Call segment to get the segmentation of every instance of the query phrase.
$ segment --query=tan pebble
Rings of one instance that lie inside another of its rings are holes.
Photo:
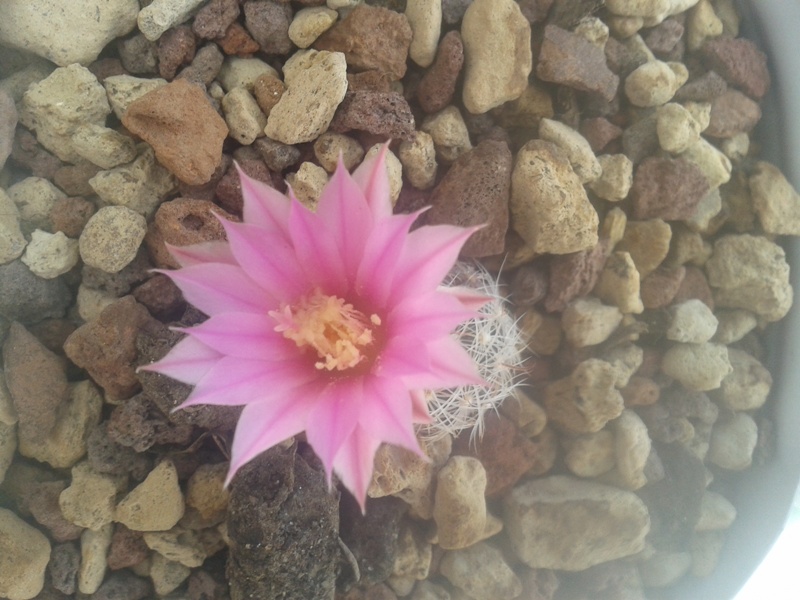
[[[565,254],[593,248],[597,244],[599,219],[596,211],[590,203],[580,180],[573,170],[565,154],[554,144],[541,140],[531,140],[518,153],[512,175],[511,211],[513,227],[527,243],[533,251],[542,253]]]
[[[59,506],[65,519],[81,527],[97,530],[112,522],[114,513],[117,490],[117,484],[111,477],[95,472],[87,462],[83,462],[72,468],[72,482],[59,496]]]
[[[261,110],[255,99],[248,90],[243,87],[238,87],[230,91],[222,98],[221,105],[229,131],[230,136],[243,145],[251,145],[256,138],[264,135],[263,131],[266,126],[267,118]]]
[[[628,38],[639,32],[645,23],[642,17],[634,17],[609,15],[607,21],[610,31],[614,33],[617,38],[624,39]]]
[[[546,386],[543,400],[549,421],[572,433],[591,433],[601,430],[608,421],[619,416],[624,408],[624,402],[615,385],[617,373],[613,365],[598,359],[589,359],[580,363],[570,376],[550,383]]]
[[[613,469],[616,463],[614,435],[609,430],[602,430],[597,432],[586,434],[573,438],[566,437],[561,440],[565,448],[564,462],[568,470],[579,477],[590,478],[597,477]]]
[[[245,58],[233,56],[227,56],[216,79],[222,86],[225,91],[229,92],[238,87],[243,87],[249,91],[253,91],[256,82],[261,76],[268,75],[277,78],[278,74],[277,71],[264,61],[257,58]]]
[[[414,140],[401,142],[398,152],[399,159],[403,166],[406,177],[415,188],[423,190],[432,187],[436,180],[438,166],[436,160],[435,147],[432,136],[423,131],[417,131]]]
[[[337,166],[340,155],[345,167],[350,171],[364,160],[364,151],[360,143],[351,137],[343,134],[328,131],[322,134],[314,143],[313,147],[315,156],[320,165],[329,173],[333,173]]]
[[[114,75],[104,79],[102,83],[106,91],[109,102],[113,112],[120,120],[130,104],[142,96],[154,90],[167,85],[167,81],[160,78],[140,78],[127,75]]]
[[[284,65],[284,79],[287,89],[270,112],[265,132],[268,137],[282,143],[290,145],[314,140],[327,129],[337,108],[344,98],[347,88],[346,65],[344,53],[310,50],[301,50],[294,54]]]
[[[578,348],[599,344],[607,340],[622,320],[622,314],[617,307],[603,305],[597,298],[578,298],[569,304],[562,314],[562,326],[565,332],[565,336],[569,343]]]
[[[701,124],[695,119],[690,111],[680,104],[671,102],[658,107],[657,112],[656,129],[660,146],[663,150],[675,154],[682,153],[699,140],[702,129]]]
[[[593,291],[596,296],[605,302],[618,307],[624,313],[640,314],[644,309],[640,295],[640,276],[629,252],[615,251],[609,257]]]
[[[489,544],[481,542],[466,549],[451,551],[445,554],[440,564],[440,571],[455,587],[469,592],[469,596],[477,600],[494,600],[500,598],[517,598],[523,590],[521,582],[504,558],[500,550]]]
[[[539,125],[539,134],[540,138],[555,144],[564,151],[574,171],[584,184],[592,182],[599,178],[602,172],[602,168],[589,143],[580,133],[559,121],[546,118],[541,118]]]
[[[617,202],[626,198],[633,182],[633,164],[629,158],[623,154],[605,154],[597,157],[601,170],[601,175],[589,184],[590,189],[600,198],[612,202]]]
[[[723,207],[720,189],[714,188],[700,200],[696,208],[695,213],[691,218],[685,220],[686,225],[692,230],[704,234],[710,234],[714,233],[713,229],[718,226],[718,218]],[[722,215],[724,219],[727,215]]]
[[[757,323],[756,317],[749,311],[738,309],[723,309],[714,313],[718,320],[718,325],[716,333],[713,339],[715,342],[723,344],[732,344],[739,341],[756,327]]]
[[[333,26],[339,16],[336,11],[326,7],[314,6],[302,9],[296,12],[288,30],[288,35],[291,41],[297,46],[302,49],[308,48],[323,33]]]
[[[624,236],[616,246],[616,251],[624,251],[629,253],[641,278],[645,277],[655,270],[664,261],[670,249],[670,243],[672,236],[672,230],[669,224],[659,218],[645,221],[628,221],[626,227]]]
[[[154,149],[147,144],[140,144],[138,148],[139,154],[135,160],[128,164],[108,170],[100,171],[87,182],[104,203],[126,207],[146,217],[150,218],[161,203],[175,188],[177,184],[175,177],[157,161]]]
[[[791,306],[793,298],[793,291],[789,282],[789,268],[784,250],[766,238],[743,234],[730,234],[719,238],[714,245],[714,252],[705,265],[709,283],[714,289],[714,300],[719,307],[747,309],[771,323],[784,317]]]
[[[720,555],[726,541],[725,531],[711,531],[709,532],[701,532],[693,534],[690,544],[690,550],[692,558],[691,572],[694,577],[703,578],[709,577],[715,570],[718,564]]]
[[[403,182],[403,169],[402,164],[393,151],[387,149],[385,160],[386,169],[389,181],[390,198],[394,207],[399,197]],[[376,156],[381,150],[384,144],[376,144],[368,149],[365,155],[365,159]]]
[[[534,310],[529,310],[522,316],[520,327],[523,340],[528,348],[537,355],[548,356],[555,354],[561,343],[563,332],[560,319],[551,315],[546,315]]]
[[[511,397],[501,404],[499,409],[501,413],[512,421],[518,428],[523,429],[525,434],[530,437],[538,435],[543,431],[547,423],[547,416],[543,407],[526,393],[519,388],[517,388]]]
[[[604,50],[609,37],[609,28],[600,18],[592,16],[587,16],[582,19],[575,28],[574,32],[583,37],[592,44]]]
[[[145,480],[128,493],[116,507],[115,520],[122,523],[134,531],[163,531],[172,528],[182,517],[185,509],[183,496],[178,481],[177,471],[171,461],[165,460],[157,465],[148,475]]]
[[[666,14],[670,8],[671,4],[670,0],[607,0],[606,4],[609,11],[613,14],[628,17],[653,18],[659,17]]]
[[[717,17],[712,4],[709,0],[700,0],[688,14],[686,39],[687,43],[687,47],[690,51],[694,51],[700,48],[707,38],[714,37],[721,35],[724,29],[722,21]]]
[[[111,543],[113,532],[113,526],[110,522],[96,531],[89,529],[84,530],[80,537],[81,553],[81,563],[78,575],[78,590],[84,594],[94,594],[99,588],[102,583],[107,570],[106,555]]]
[[[457,549],[469,547],[480,539],[486,526],[486,504],[484,496],[486,485],[486,472],[478,459],[464,456],[452,456],[438,473],[433,514],[438,529],[439,546],[446,549]]]
[[[229,498],[229,491],[223,487],[228,467],[227,463],[218,463],[216,464],[204,464],[199,467],[188,480],[186,494],[186,505],[197,510],[201,517],[209,522],[213,522],[224,517],[227,509]]]
[[[659,60],[652,60],[638,67],[625,79],[624,86],[625,93],[629,101],[637,107],[655,107],[666,103],[671,100],[680,85],[674,71],[669,64]]]
[[[691,565],[691,557],[689,553],[684,551],[676,552],[657,550],[649,558],[640,564],[638,570],[643,584],[651,588],[663,588],[674,584],[686,574]]]
[[[800,235],[800,195],[777,167],[765,161],[759,161],[749,179],[749,185],[754,209],[765,232],[770,234],[783,235]]]
[[[687,148],[680,156],[695,164],[703,173],[708,181],[710,188],[714,188],[728,182],[731,177],[732,165],[729,159],[718,149],[702,138]]]
[[[128,208],[120,206],[106,206],[97,211],[88,221],[79,240],[80,255],[85,264],[109,273],[117,273],[130,263],[135,257],[147,231],[145,218]]]
[[[724,469],[738,471],[745,469],[752,464],[752,455],[758,440],[758,428],[752,417],[745,413],[736,413],[730,417],[718,420],[713,426],[708,453],[708,458],[711,463]]]
[[[650,529],[650,519],[646,506],[634,493],[609,486],[580,480],[569,476],[552,476],[526,482],[516,487],[504,500],[504,523],[511,547],[518,558],[529,567],[573,571],[579,571],[600,563],[636,554],[645,548],[645,537]]]
[[[728,349],[724,346],[708,342],[696,344],[677,344],[670,348],[664,355],[662,363],[662,371],[669,376],[674,378],[690,390],[701,391],[707,391],[719,388],[723,379],[733,371],[728,355]]]
[[[610,247],[613,249],[623,236],[627,225],[627,214],[618,207],[613,207],[605,216],[602,225],[600,236],[603,240],[608,240]]]
[[[762,363],[749,354],[739,349],[729,348],[729,359],[733,370],[728,376],[724,378],[718,391],[714,394],[714,398],[723,406],[729,409],[737,411],[749,411],[761,408],[769,395],[773,381],[772,376]]]
[[[411,28],[413,35],[409,49],[409,58],[422,68],[430,67],[434,60],[441,32],[442,10],[442,0],[407,0],[405,14]]]
[[[660,394],[660,388],[656,382],[649,378],[634,375],[626,386],[620,390],[626,407],[641,406],[648,406],[654,404],[658,401]]]
[[[297,172],[287,175],[286,180],[299,201],[311,210],[316,210],[316,206],[324,187],[328,181],[328,174],[322,167],[310,162],[304,162],[300,166]]]
[[[158,553],[153,553],[149,575],[153,582],[153,586],[156,593],[160,596],[165,596],[176,589],[188,578],[191,573],[191,569],[178,562],[168,560]]]
[[[526,88],[532,67],[531,26],[522,13],[517,3],[510,0],[474,0],[467,9],[462,22],[461,33],[464,42],[465,62],[465,71],[463,87],[463,102],[467,110],[474,114],[481,114],[508,101],[518,98]]]
[[[615,478],[625,489],[638,490],[648,482],[644,471],[651,449],[651,440],[646,426],[637,413],[629,409],[625,409],[619,417],[611,423],[615,439],[615,453],[616,461]]]
[[[133,139],[112,129],[91,123],[88,123],[78,128],[73,134],[72,141],[75,151],[88,161],[104,169],[112,168],[131,161],[136,157],[136,146]]]
[[[50,230],[49,214],[55,204],[66,195],[46,179],[37,177],[28,177],[11,186],[6,191],[7,196],[15,204],[24,229],[25,225],[46,230]]]
[[[722,140],[720,144],[720,149],[732,162],[737,163],[744,159],[749,154],[750,146],[750,137],[748,133],[744,132],[740,132],[727,139]]]
[[[0,554],[3,558],[3,568],[0,572],[0,596],[14,600],[25,600],[36,597],[43,589],[45,581],[45,573],[51,554],[51,546],[47,537],[37,529],[28,524],[11,511],[0,507]]]
[[[638,346],[632,343],[624,343],[615,346],[604,353],[603,359],[611,364],[615,368],[617,375],[615,383],[616,387],[621,389],[626,386],[633,375],[642,365],[644,358],[644,351]],[[623,326],[626,320],[623,318]]]
[[[143,535],[143,539],[149,548],[169,560],[177,562],[187,567],[192,568],[201,566],[206,559],[207,555],[198,533],[191,530],[183,530],[179,527],[165,532],[148,532]]]
[[[420,129],[431,136],[435,148],[437,157],[446,164],[454,162],[459,156],[472,148],[467,128],[463,118],[457,107],[449,106],[442,110],[425,118],[421,124]]]
[[[401,527],[397,540],[396,550],[392,572],[389,583],[397,592],[399,587],[408,587],[408,582],[412,586],[415,581],[427,579],[430,572],[432,557],[432,546],[424,540],[410,527],[406,525]]]

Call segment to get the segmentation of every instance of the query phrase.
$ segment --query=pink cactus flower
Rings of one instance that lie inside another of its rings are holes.
[[[242,224],[221,219],[228,240],[169,249],[182,268],[165,272],[181,289],[186,300],[210,317],[200,325],[180,330],[187,335],[161,360],[144,368],[195,386],[181,408],[200,404],[244,405],[234,436],[227,484],[243,465],[272,446],[303,431],[324,466],[329,485],[333,471],[364,508],[376,450],[383,441],[421,453],[412,425],[430,421],[423,391],[481,382],[470,356],[449,333],[460,323],[474,317],[486,298],[464,289],[440,287],[443,279],[454,264],[462,246],[475,229],[441,225],[409,230],[419,214],[392,215],[384,148],[376,157],[367,160],[350,175],[341,162],[321,195],[316,213],[305,208],[290,191],[288,197],[240,172],[244,202]]]

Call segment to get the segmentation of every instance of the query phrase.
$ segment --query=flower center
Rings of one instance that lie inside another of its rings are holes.
[[[291,306],[285,304],[280,311],[272,311],[268,314],[278,322],[275,330],[294,342],[300,348],[311,348],[315,350],[320,360],[314,363],[317,370],[340,371],[354,367],[367,357],[365,351],[374,341],[373,329],[381,324],[381,319],[375,314],[367,316],[339,297],[324,294],[318,289]]]

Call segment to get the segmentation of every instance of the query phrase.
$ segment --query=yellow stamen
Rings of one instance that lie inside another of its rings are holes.
[[[284,305],[280,311],[273,311],[269,313],[278,323],[275,330],[296,343],[299,348],[313,347],[320,359],[314,366],[318,369],[342,371],[354,367],[366,358],[364,350],[374,342],[373,327],[381,325],[381,319],[375,313],[368,317],[341,298],[324,294],[320,290],[316,290],[292,306]]]

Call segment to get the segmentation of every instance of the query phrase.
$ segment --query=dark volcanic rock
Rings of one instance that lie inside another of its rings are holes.
[[[339,106],[330,125],[330,130],[341,133],[345,133],[353,129],[367,132],[381,136],[404,139],[412,139],[415,133],[415,120],[408,103],[402,95],[396,92],[387,93],[363,90],[355,92],[348,92]]]
[[[422,78],[417,88],[417,95],[421,108],[427,113],[434,113],[443,109],[451,102],[455,92],[456,83],[464,62],[464,48],[460,34],[456,31],[451,31],[443,36],[437,50],[435,61]]]
[[[394,564],[401,519],[408,509],[408,505],[397,497],[371,498],[367,500],[366,513],[362,515],[360,507],[350,495],[342,496],[340,507],[340,534],[343,542],[350,550],[358,564],[360,573],[360,585],[367,586],[383,582],[391,575]],[[340,577],[336,584],[339,591],[344,591],[349,587],[347,577]]]
[[[472,235],[461,249],[462,257],[483,257],[502,253],[505,245],[505,237],[509,222],[508,204],[511,184],[512,156],[507,144],[501,141],[485,140],[469,151],[458,157],[431,195],[432,208],[426,215],[428,224],[450,224],[465,227],[486,224],[483,228]]]
[[[735,38],[719,37],[708,41],[704,44],[702,51],[706,64],[717,72],[729,83],[737,87],[749,96],[755,99],[761,99],[766,93],[770,84],[770,78],[766,56],[752,41],[741,38]]]
[[[667,221],[690,219],[694,214],[698,204],[709,190],[709,184],[703,172],[694,164],[683,158],[676,159],[652,157],[643,161],[636,170],[630,194],[633,201],[632,217],[637,220],[660,218]]]
[[[51,279],[43,279],[33,274],[21,260],[16,260],[0,266],[0,315],[10,320],[25,323],[33,323],[50,318],[58,318],[64,316],[67,308],[72,303],[72,297],[62,277]]]
[[[50,561],[47,567],[53,587],[63,593],[69,595],[74,594],[77,588],[77,575],[81,560],[80,552],[77,545],[73,543],[64,543],[53,546]]]
[[[322,468],[306,459],[293,444],[291,448],[273,447],[241,469],[232,482],[227,526],[230,543],[227,572],[232,600],[248,600],[254,598],[319,599],[334,598],[336,568],[339,556],[338,535],[339,523],[338,498],[328,491]]]

